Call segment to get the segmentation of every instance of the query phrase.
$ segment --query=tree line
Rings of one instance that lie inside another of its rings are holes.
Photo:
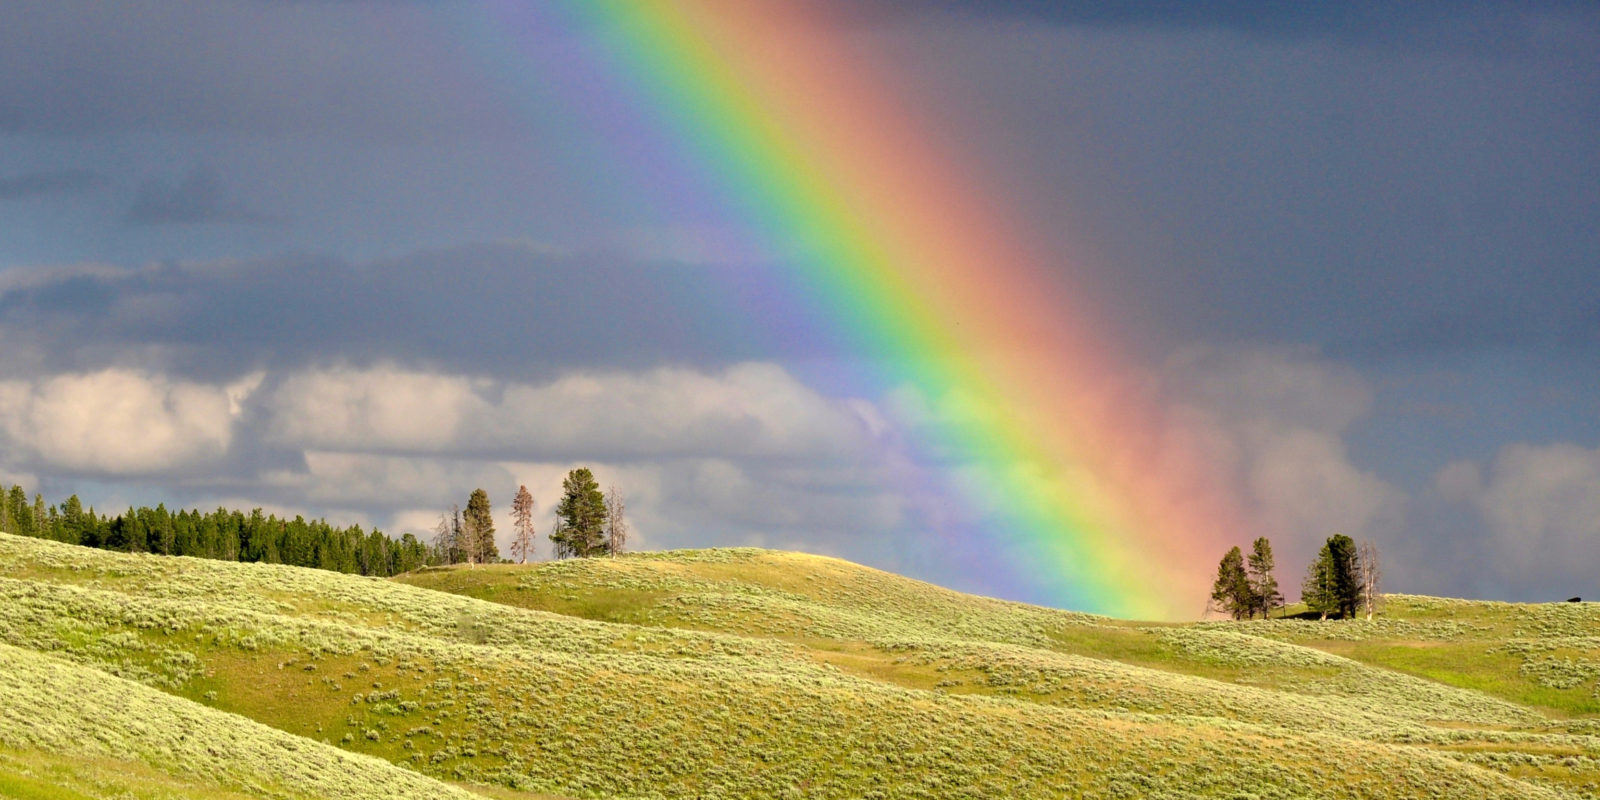
[[[322,519],[280,518],[256,508],[248,513],[224,508],[208,511],[137,507],[111,517],[85,507],[75,494],[58,505],[48,505],[39,493],[30,501],[26,490],[16,484],[0,494],[0,531],[101,549],[255,563],[275,563],[386,578],[427,566],[508,562],[499,555],[489,496],[481,487],[469,495],[465,509],[455,505],[442,516],[430,542],[408,532],[397,538],[357,525],[339,527]],[[554,558],[616,555],[626,551],[629,535],[623,495],[615,486],[603,494],[589,469],[580,467],[567,475],[550,536]],[[512,503],[514,536],[510,548],[513,559],[524,563],[537,558],[531,493],[522,485]]]
[[[278,563],[356,574],[385,577],[413,570],[437,558],[428,545],[409,533],[397,539],[359,525],[339,527],[320,519],[308,521],[302,515],[288,520],[256,509],[248,513],[222,508],[207,513],[196,510],[171,511],[164,506],[131,508],[116,516],[104,516],[84,506],[75,494],[59,505],[48,506],[37,493],[31,505],[22,487],[13,485],[0,504],[0,531],[101,549],[246,562]]]
[[[1325,621],[1329,616],[1352,619],[1364,610],[1369,621],[1378,609],[1381,600],[1380,583],[1381,575],[1377,548],[1369,541],[1358,546],[1349,536],[1337,534],[1328,538],[1309,567],[1300,592],[1308,612]],[[1282,607],[1283,599],[1273,574],[1275,567],[1270,541],[1263,537],[1255,540],[1247,558],[1236,545],[1225,554],[1219,564],[1208,607],[1228,613],[1235,619],[1252,619],[1259,612],[1264,620],[1276,609]]]

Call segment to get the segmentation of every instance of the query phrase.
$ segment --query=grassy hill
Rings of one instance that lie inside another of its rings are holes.
[[[1139,624],[964,595],[833,559],[749,549],[690,551],[520,566],[431,569],[387,581],[298,568],[119,554],[0,534],[0,794],[27,797],[397,796],[470,791],[497,797],[1175,797],[1522,798],[1600,797],[1600,609],[1593,604],[1515,605],[1394,596],[1377,621]],[[196,747],[172,731],[227,730],[228,747]]]

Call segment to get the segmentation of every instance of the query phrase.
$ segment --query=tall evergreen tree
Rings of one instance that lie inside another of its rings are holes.
[[[92,507],[86,510],[82,510],[76,515],[75,530],[70,534],[76,536],[75,543],[88,547],[103,548],[105,533],[103,523]],[[75,494],[68,502],[67,507],[69,511],[72,507],[72,500],[76,499]],[[81,509],[81,502],[77,505]]]
[[[605,530],[607,518],[605,498],[588,467],[571,470],[563,483],[563,495],[555,510],[559,519],[558,528],[550,537],[555,544],[558,557],[587,557],[602,555],[606,552]]]
[[[1332,560],[1326,543],[1320,550],[1316,558],[1308,565],[1307,572],[1301,587],[1301,600],[1309,612],[1317,613],[1324,621],[1336,605],[1333,599],[1335,595]]]
[[[31,515],[33,519],[33,535],[42,538],[52,538],[46,504],[41,494],[36,493]]]
[[[1361,605],[1361,587],[1358,555],[1356,543],[1350,537],[1340,534],[1329,538],[1328,545],[1333,559],[1335,598],[1339,615],[1346,619],[1354,618]]]
[[[427,563],[427,546],[410,533],[406,533],[402,536],[396,552],[395,561],[391,574],[400,574],[420,568]]]
[[[20,485],[13,485],[7,496],[7,504],[11,523],[14,529],[7,532],[23,536],[36,536],[33,524],[33,516],[28,504],[26,492]]]
[[[563,520],[559,506],[552,509],[554,516],[551,531],[548,538],[552,541],[553,557],[557,560],[575,557],[563,528]]]
[[[1263,536],[1254,541],[1251,552],[1247,560],[1250,588],[1254,606],[1260,611],[1264,619],[1269,618],[1272,610],[1282,605],[1283,599],[1274,574],[1275,564],[1270,542]]]
[[[62,541],[75,544],[81,543],[83,536],[83,529],[85,525],[84,510],[80,499],[74,493],[61,505],[60,513],[62,532]]]
[[[162,503],[152,512],[145,516],[145,524],[149,539],[150,552],[165,555],[178,555],[175,551],[176,532],[174,528],[170,514]]]
[[[476,563],[491,563],[499,560],[499,554],[495,540],[495,532],[489,498],[485,490],[479,488],[472,491],[463,515],[464,529],[470,532],[472,550]]]
[[[1331,614],[1346,618],[1352,618],[1360,606],[1361,589],[1357,553],[1354,541],[1346,535],[1337,534],[1328,538],[1309,568],[1302,590],[1302,599],[1311,611],[1319,613],[1324,620]]]
[[[534,499],[525,485],[520,485],[512,503],[514,528],[514,538],[510,548],[511,555],[521,563],[526,563],[529,558],[534,556],[535,548],[535,533],[533,521]]]
[[[1239,548],[1235,546],[1226,553],[1219,564],[1216,580],[1214,582],[1211,598],[1218,608],[1228,613],[1235,619],[1243,619],[1252,614],[1255,606],[1245,566],[1244,558]]]

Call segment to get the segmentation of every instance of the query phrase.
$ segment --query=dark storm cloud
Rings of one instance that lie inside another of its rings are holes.
[[[559,255],[517,245],[483,245],[417,253],[401,258],[359,265],[328,257],[292,257],[243,262],[156,265],[132,270],[43,270],[0,294],[0,334],[8,341],[30,341],[38,350],[30,360],[57,368],[90,369],[151,359],[181,375],[212,380],[263,368],[279,369],[331,362],[360,364],[383,361],[460,373],[520,377],[548,375],[565,368],[639,367],[660,364],[714,365],[779,353],[804,355],[828,344],[761,270],[631,260],[624,257]]]
[[[77,193],[101,187],[107,182],[104,176],[94,171],[75,169],[30,172],[10,177],[0,177],[0,199],[21,199],[52,195]]]
[[[921,17],[921,24],[871,29],[883,61],[903,70],[931,129],[953,140],[978,174],[1003,175],[1014,205],[1038,216],[1037,228],[1059,256],[1063,281],[1091,295],[1154,353],[1189,340],[1291,341],[1323,345],[1333,354],[1374,358],[1447,350],[1568,346],[1600,305],[1600,239],[1593,235],[1600,206],[1600,152],[1600,15],[1575,12],[1540,27],[1537,8],[1518,18],[1563,45],[1511,58],[1465,50],[1373,48],[1332,36],[1291,38],[1240,37],[1225,25],[1158,26],[1070,24],[1017,26],[936,24],[950,14]],[[1398,10],[1394,27],[1427,26]],[[1524,14],[1484,4],[1467,12]]]
[[[92,0],[16,0],[7,3],[0,31],[0,131],[45,134],[101,133],[128,130],[208,131],[344,134],[384,140],[412,140],[484,132],[503,122],[471,82],[460,80],[449,66],[462,58],[426,6],[395,3],[376,8],[340,3],[265,3],[243,0],[191,3],[133,0],[105,3]]]
[[[1286,3],[1257,0],[1231,0],[1223,2],[1192,2],[1188,0],[1151,0],[1129,3],[1109,3],[1092,0],[851,0],[835,6],[844,19],[880,23],[939,17],[983,21],[998,20],[1113,29],[1140,29],[1162,31],[1207,30],[1229,31],[1266,39],[1301,41],[1322,39],[1424,49],[1495,53],[1516,52],[1548,45],[1552,38],[1547,21],[1573,17],[1595,17],[1594,5],[1576,0],[1534,0],[1518,3],[1473,1],[1398,3],[1379,1],[1332,3]]]
[[[253,211],[229,195],[215,171],[201,166],[175,182],[153,179],[142,184],[125,217],[125,221],[138,225],[221,223],[259,223],[276,221],[273,217]]]

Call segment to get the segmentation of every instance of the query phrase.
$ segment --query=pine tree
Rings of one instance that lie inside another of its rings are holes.
[[[515,535],[510,550],[512,557],[523,563],[535,555],[535,533],[533,521],[534,499],[525,485],[520,485],[512,504]]]
[[[589,557],[606,553],[605,531],[607,516],[605,499],[588,467],[571,470],[563,483],[563,495],[555,510],[559,519],[558,529],[550,535],[555,544],[558,557]]]
[[[1338,612],[1342,618],[1349,619],[1355,617],[1361,605],[1361,588],[1358,555],[1355,543],[1350,537],[1340,534],[1329,538],[1328,544],[1333,560],[1335,598]]]
[[[1307,576],[1302,588],[1302,598],[1309,610],[1319,613],[1322,620],[1332,614],[1345,618],[1353,618],[1360,605],[1361,586],[1358,571],[1358,560],[1354,541],[1348,536],[1337,534],[1328,538],[1316,558],[1308,568]]]
[[[1243,556],[1239,548],[1235,546],[1226,553],[1219,564],[1217,577],[1214,583],[1211,598],[1218,608],[1229,613],[1235,619],[1242,619],[1253,613],[1254,606]]]
[[[159,504],[149,526],[152,551],[165,555],[179,555],[176,549],[177,533],[170,513],[163,504]]]
[[[1301,587],[1301,598],[1308,611],[1319,614],[1324,621],[1335,606],[1332,560],[1326,543],[1320,550],[1317,556],[1308,566],[1307,573]]]
[[[499,560],[499,554],[495,539],[495,532],[489,498],[482,488],[472,491],[463,515],[463,523],[471,539],[471,545],[476,563],[491,563]]]
[[[29,507],[25,490],[19,485],[13,485],[9,491],[7,498],[10,521],[14,529],[7,532],[22,536],[34,536],[33,515]]]
[[[1269,618],[1272,610],[1282,605],[1283,599],[1273,572],[1275,567],[1274,559],[1270,543],[1264,536],[1254,541],[1248,560],[1249,581],[1253,603],[1256,609],[1260,611],[1264,619]]]

